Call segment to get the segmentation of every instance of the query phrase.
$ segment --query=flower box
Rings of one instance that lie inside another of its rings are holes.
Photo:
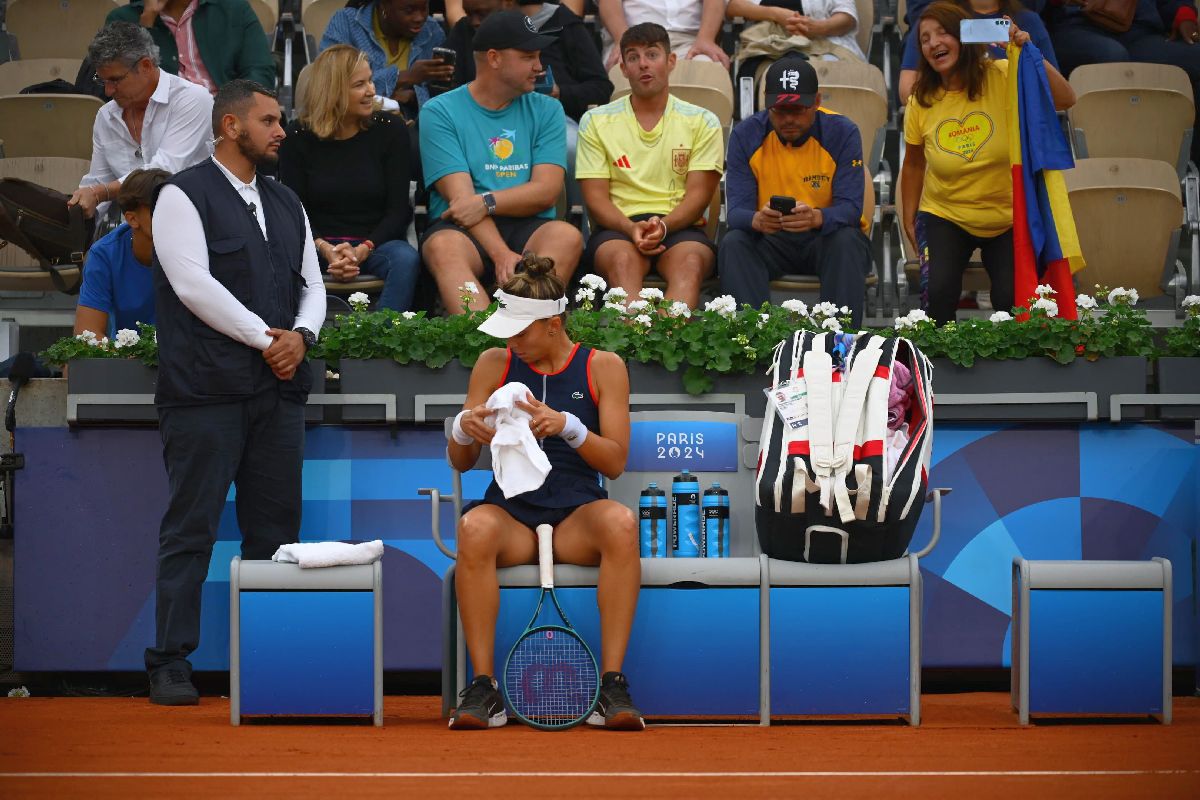
[[[1158,392],[1165,394],[1200,394],[1200,357],[1162,357],[1157,360]],[[1200,419],[1200,406],[1161,406],[1160,417],[1165,420],[1191,420]]]
[[[1109,398],[1113,394],[1146,392],[1147,359],[1139,356],[1120,356],[1090,361],[1079,359],[1065,365],[1048,358],[1031,358],[1004,360],[977,360],[972,367],[961,367],[944,358],[931,359],[934,366],[933,381],[935,400],[935,419],[939,421],[1026,420],[1086,420],[1084,404],[1000,404],[987,402],[987,395],[1003,393],[1035,393],[1096,392],[1098,419],[1107,419],[1109,415]],[[937,397],[944,394],[970,394],[979,396],[979,400],[968,405],[937,404]],[[1144,407],[1132,406],[1122,410],[1123,419],[1137,419],[1144,415]]]
[[[454,360],[437,369],[420,364],[403,365],[389,359],[358,359],[342,358],[339,364],[341,395],[368,394],[386,394],[395,396],[397,421],[411,422],[417,419],[416,400],[419,395],[466,395],[471,369]],[[349,404],[341,407],[342,422],[385,422],[385,410],[381,404]],[[462,407],[460,400],[456,402],[445,402],[425,407],[424,420],[440,422],[446,417],[455,415]]]
[[[673,372],[660,365],[628,362],[631,395],[662,394],[682,395],[689,398],[686,404],[690,407],[700,403],[710,411],[735,412],[734,407],[727,405],[711,404],[706,398],[712,395],[725,394],[743,395],[744,399],[742,413],[751,417],[761,418],[765,412],[766,396],[763,390],[769,387],[770,378],[765,374],[728,373],[715,375],[712,388],[703,395],[689,395],[683,384],[681,371]],[[631,410],[660,410],[680,406],[680,404],[651,404],[636,402],[631,404]]]

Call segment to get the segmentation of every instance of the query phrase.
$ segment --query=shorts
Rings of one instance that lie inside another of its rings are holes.
[[[477,500],[469,503],[463,509],[464,514],[475,507],[486,505],[493,505],[505,511],[517,521],[532,530],[541,524],[548,524],[555,527],[577,510],[583,504],[558,508],[549,508],[533,504],[523,500],[518,496],[511,498],[502,498]]]
[[[554,220],[542,217],[492,217],[493,221],[506,245],[515,253],[523,254],[528,241],[541,226]],[[494,272],[494,265],[490,257],[480,243],[473,238],[469,231],[454,223],[439,219],[427,228],[422,239],[422,245],[434,234],[443,230],[455,230],[466,236],[474,244],[483,264],[485,275],[490,277]]]
[[[586,263],[595,268],[595,256],[599,247],[606,242],[614,240],[620,240],[632,243],[632,239],[623,233],[618,231],[596,227],[589,238],[584,258]],[[698,242],[706,245],[715,252],[716,247],[706,234],[703,227],[699,226],[669,232],[662,242],[667,250],[682,242]],[[652,214],[639,214],[629,218],[633,221],[643,221],[655,216],[664,216]],[[658,255],[650,258],[652,266],[657,259]]]

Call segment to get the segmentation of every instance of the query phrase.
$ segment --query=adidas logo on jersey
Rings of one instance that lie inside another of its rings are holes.
[[[613,166],[626,169],[631,169],[632,167],[631,163],[626,155],[623,154],[622,156],[613,162]]]

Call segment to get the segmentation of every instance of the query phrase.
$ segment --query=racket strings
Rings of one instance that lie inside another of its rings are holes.
[[[585,644],[571,632],[558,628],[542,628],[530,632],[514,647],[505,674],[505,692],[512,708],[519,716],[533,723],[552,727],[572,725],[590,712],[596,696],[598,677],[595,661]]]

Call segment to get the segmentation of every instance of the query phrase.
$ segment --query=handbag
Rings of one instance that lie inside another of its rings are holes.
[[[90,242],[94,221],[87,219],[79,206],[68,206],[69,195],[17,178],[2,178],[0,182],[0,248],[10,243],[26,251],[50,272],[52,282],[58,290],[70,294],[78,290],[78,278],[69,286],[58,268],[62,266],[77,266],[82,264]]]
[[[1086,0],[1083,4],[1083,14],[1095,25],[1113,33],[1124,33],[1130,29],[1136,12],[1137,0]]]

